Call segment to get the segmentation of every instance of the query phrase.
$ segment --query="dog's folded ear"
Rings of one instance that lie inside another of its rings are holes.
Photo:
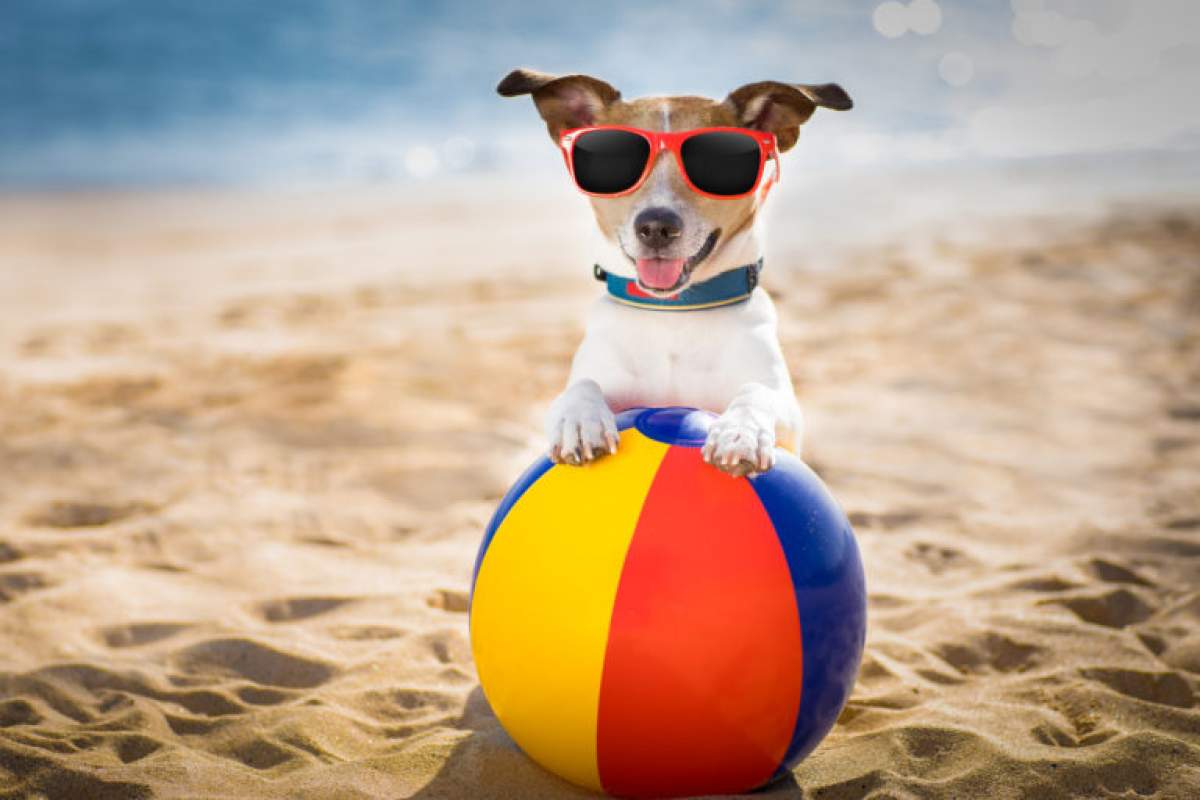
[[[620,93],[608,83],[587,75],[578,74],[557,76],[529,69],[516,69],[509,73],[497,86],[497,91],[501,96],[509,97],[531,94],[540,114],[545,121],[552,139],[557,143],[560,135],[565,130],[592,125],[599,121],[605,109],[620,98]]]
[[[847,93],[837,84],[793,84],[771,81],[763,81],[742,86],[729,94],[724,103],[731,108],[739,121],[745,127],[775,133],[780,151],[786,151],[794,145],[799,135],[799,128],[814,112],[818,106],[838,110],[848,110],[853,107],[853,102]]]

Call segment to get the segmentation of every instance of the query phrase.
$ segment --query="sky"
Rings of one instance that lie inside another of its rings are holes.
[[[854,111],[816,116],[805,135],[806,162],[832,170],[1066,157],[1104,157],[1153,152],[1193,159],[1200,151],[1200,3],[1195,0],[789,0],[689,0],[685,2],[403,2],[395,0],[293,0],[282,4],[231,0],[7,0],[0,24],[0,188],[190,184],[420,183],[451,175],[558,168],[552,148],[531,146],[545,134],[528,98],[504,100],[494,94],[495,83],[513,66],[595,74],[630,96],[690,93],[721,97],[743,83],[764,80],[841,83],[857,103]]]

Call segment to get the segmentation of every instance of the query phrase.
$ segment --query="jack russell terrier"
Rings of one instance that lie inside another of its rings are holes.
[[[771,469],[776,444],[800,453],[802,416],[778,340],[775,307],[766,293],[756,288],[762,261],[762,234],[758,211],[779,174],[778,154],[796,144],[800,127],[818,107],[849,110],[853,102],[837,84],[808,85],[764,81],[741,86],[722,101],[689,96],[626,100],[608,83],[583,74],[558,76],[517,68],[496,87],[502,97],[530,94],[579,189],[588,195],[608,252],[594,271],[609,289],[592,307],[583,341],[574,357],[566,390],[553,402],[547,421],[550,458],[557,463],[582,464],[616,451],[618,436],[614,412],[637,406],[693,406],[718,413],[701,452],[707,463],[739,477]]]

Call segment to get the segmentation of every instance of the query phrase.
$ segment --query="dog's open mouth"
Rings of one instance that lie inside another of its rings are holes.
[[[698,251],[687,259],[640,258],[633,260],[636,268],[639,286],[646,291],[657,294],[670,294],[675,292],[687,283],[693,269],[711,254],[721,233],[720,228],[710,233]]]

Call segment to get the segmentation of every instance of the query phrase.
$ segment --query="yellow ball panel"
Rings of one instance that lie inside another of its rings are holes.
[[[631,429],[622,432],[618,453],[583,467],[555,466],[534,483],[509,511],[485,554],[475,586],[471,612],[471,640],[483,690],[504,728],[531,758],[570,781],[600,790],[596,753],[596,727],[600,685],[611,615],[624,560],[649,488],[668,446]]]

